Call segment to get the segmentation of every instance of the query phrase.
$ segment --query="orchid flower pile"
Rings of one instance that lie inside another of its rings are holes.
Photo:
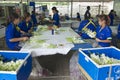
[[[103,53],[99,55],[98,55],[94,53],[90,54],[91,59],[97,63],[97,64],[101,65],[114,64],[120,63],[120,60],[113,58],[111,58],[107,56]]]
[[[21,59],[8,61],[3,61],[6,59],[2,56],[0,56],[0,71],[16,71],[18,67],[19,69],[20,65],[25,61]]]
[[[69,37],[65,39],[69,42],[78,43],[84,43],[84,41],[77,37]]]
[[[91,30],[87,28],[84,28],[82,29],[89,37],[94,38],[95,38],[96,34],[96,32]]]

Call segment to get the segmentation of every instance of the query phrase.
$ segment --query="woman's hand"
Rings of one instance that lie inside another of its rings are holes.
[[[21,38],[16,38],[10,39],[10,42],[15,42],[22,41],[26,41],[30,38],[26,37],[19,37]]]
[[[33,30],[29,30],[28,33],[31,33],[32,31]]]
[[[20,32],[23,34],[27,34],[25,32],[21,30]]]
[[[96,37],[96,41],[99,42],[107,43],[111,43],[111,40],[106,39],[108,40],[101,40],[97,38]]]
[[[57,22],[53,20],[50,20],[48,21],[52,23]]]
[[[101,40],[97,38],[96,39],[97,42],[101,42]]]
[[[50,20],[48,21],[52,23],[54,21]]]
[[[24,37],[23,36],[22,41],[26,41],[30,38],[27,37]]]

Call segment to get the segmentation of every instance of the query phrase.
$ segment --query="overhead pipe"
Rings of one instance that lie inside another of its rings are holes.
[[[70,13],[69,10],[69,0],[67,0],[67,4],[68,2],[67,7],[67,12]],[[69,13],[68,15],[70,15]]]
[[[72,20],[73,10],[73,0],[71,0],[71,18]]]

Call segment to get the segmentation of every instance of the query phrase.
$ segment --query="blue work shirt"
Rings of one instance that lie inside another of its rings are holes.
[[[77,20],[78,18],[81,22],[81,18],[79,14],[77,17]]]
[[[52,23],[57,26],[61,25],[60,24],[59,19],[60,21],[59,17],[59,14],[57,13],[56,12],[53,16],[53,20],[56,22]]]
[[[120,23],[118,27],[117,38],[120,39]]]
[[[19,26],[21,30],[27,33],[28,33],[28,31],[32,28],[32,24],[29,20],[28,24],[26,21],[21,21],[23,22],[20,22],[18,26]]]
[[[111,19],[110,25],[113,26],[114,19],[114,15],[113,14],[109,14],[110,21]]]
[[[19,45],[19,41],[17,42],[10,42],[10,39],[17,38],[21,37],[20,36],[20,32],[18,30],[17,32],[16,26],[12,23],[11,23],[7,26],[5,34],[6,39],[6,43],[9,48],[13,50],[15,50],[15,47]]]
[[[32,20],[34,25],[38,24],[37,23],[36,15],[34,14],[32,14],[31,17]]]
[[[109,26],[107,26],[101,30],[101,29],[100,25],[99,27],[97,27],[96,31],[97,35],[96,33],[96,38],[100,39],[101,40],[111,40],[112,38],[112,31]],[[110,43],[104,42],[98,42],[98,44],[102,47],[109,47],[110,45]]]
[[[83,20],[80,24],[78,29],[78,33],[82,32],[80,33],[82,34],[80,34],[83,39],[90,39],[90,37],[86,34],[88,33],[85,33],[82,29],[91,21],[87,20]],[[87,28],[93,31],[96,31],[96,25],[94,25],[91,23],[85,28]]]
[[[69,16],[65,16],[65,19],[68,20],[70,19]]]

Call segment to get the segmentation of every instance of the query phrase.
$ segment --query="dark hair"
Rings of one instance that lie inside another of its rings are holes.
[[[88,11],[90,8],[90,6],[87,6]]]
[[[110,25],[110,19],[108,15],[99,15],[98,18],[103,21],[104,19],[105,21],[105,23],[106,25]]]
[[[114,12],[114,10],[109,11],[112,12]]]
[[[16,13],[12,13],[12,15],[8,18],[7,23],[8,26],[9,24],[10,23],[14,21],[14,20],[20,18],[20,16]]]
[[[13,13],[10,18],[12,22],[16,19],[20,18],[20,17],[17,13]]]
[[[55,10],[58,14],[59,12],[56,7],[52,7],[52,10]]]
[[[31,16],[29,12],[26,12],[24,16],[24,20],[25,19]]]
[[[57,13],[60,13],[58,12],[60,11],[56,10]]]
[[[52,10],[57,10],[57,8],[56,7],[52,7]]]
[[[77,15],[80,15],[79,11],[78,13],[77,11]]]
[[[33,13],[34,13],[34,11],[30,12]]]
[[[112,13],[113,15],[114,10],[111,10],[109,14],[109,17]]]

